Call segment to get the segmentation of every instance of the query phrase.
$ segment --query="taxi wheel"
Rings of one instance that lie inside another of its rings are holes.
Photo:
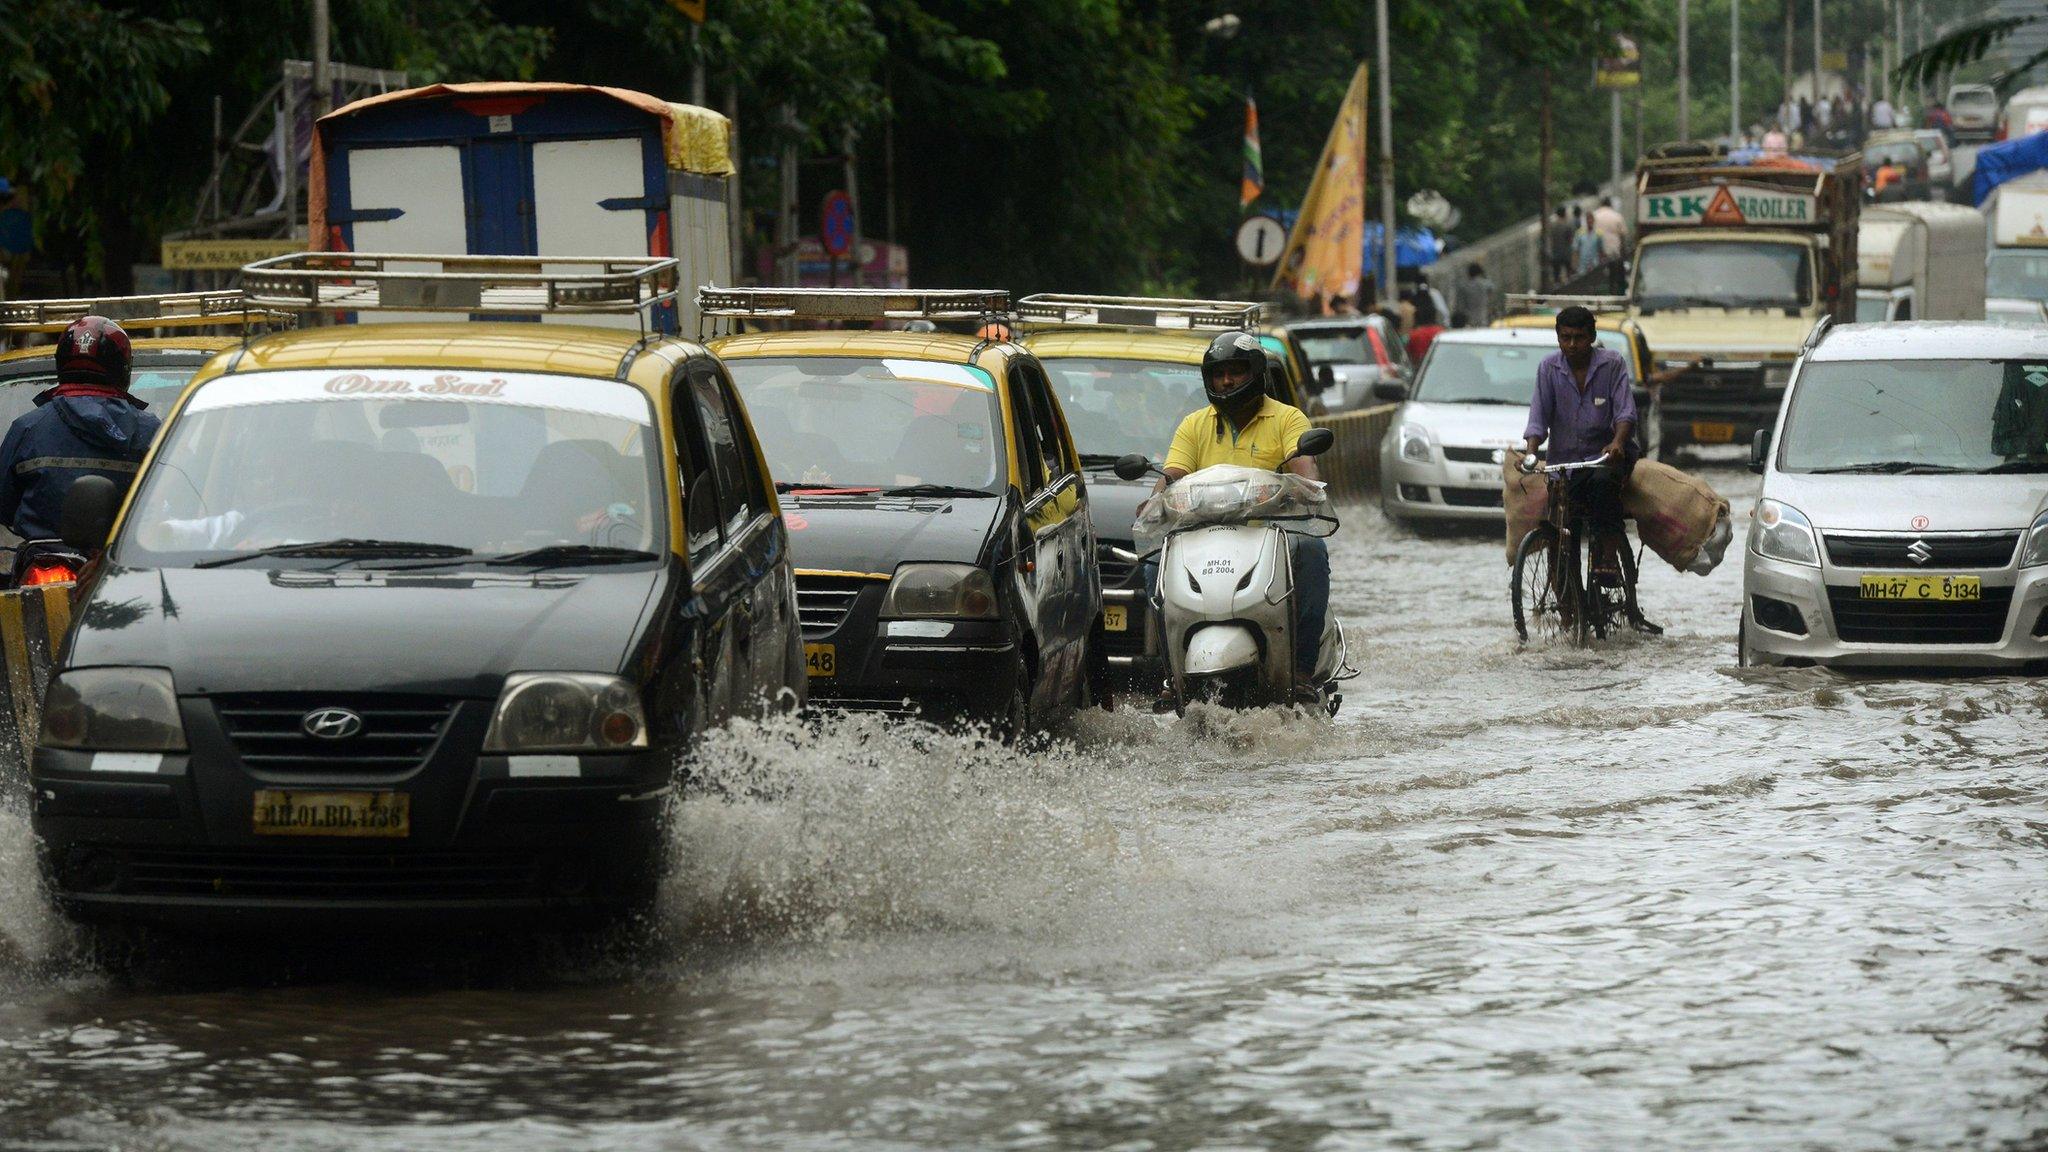
[[[1025,662],[1020,655],[1014,663],[1011,679],[1011,690],[999,720],[1003,742],[1008,745],[1018,746],[1028,738],[1032,730],[1030,702],[1033,685]]]

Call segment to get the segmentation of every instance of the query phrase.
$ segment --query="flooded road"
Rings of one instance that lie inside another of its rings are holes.
[[[66,959],[66,934],[26,886],[29,841],[18,815],[0,823],[0,1029],[0,1148],[156,1149],[1029,1148],[2036,1148],[2048,1143],[2048,821],[2042,780],[2048,685],[2024,678],[1916,680],[1732,668],[1741,557],[1704,580],[1649,561],[1642,600],[1668,635],[1581,651],[1515,649],[1498,537],[1416,538],[1359,509],[1333,542],[1334,602],[1363,646],[1363,668],[1335,725],[1279,713],[1089,716],[1051,750],[1021,758],[859,719],[811,733],[743,730],[719,741],[712,771],[773,800],[697,802],[686,813],[658,940],[604,954],[539,943],[455,965],[368,946],[335,974],[194,972],[172,983],[119,983]],[[1756,488],[1746,472],[1704,471],[1735,502],[1739,529]]]

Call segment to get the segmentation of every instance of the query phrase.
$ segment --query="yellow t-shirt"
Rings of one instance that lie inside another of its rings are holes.
[[[1233,429],[1228,420],[1219,420],[1213,408],[1207,406],[1184,417],[1176,431],[1164,466],[1169,469],[1183,469],[1189,472],[1220,464],[1235,464],[1278,472],[1285,457],[1294,451],[1301,436],[1312,428],[1309,419],[1298,409],[1268,396],[1255,416],[1240,429]]]

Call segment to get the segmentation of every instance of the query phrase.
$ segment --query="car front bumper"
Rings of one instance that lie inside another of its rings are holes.
[[[2017,668],[2048,660],[2048,567],[1971,572],[1981,578],[1985,600],[1971,606],[1927,605],[1894,631],[1894,639],[1843,639],[1835,602],[1842,601],[1845,608],[1854,603],[1864,569],[1816,568],[1769,559],[1745,551],[1743,626],[1747,659],[1762,664],[1808,663],[1855,667]],[[1943,632],[1976,632],[1965,642],[1950,642]],[[1873,575],[1900,575],[1897,571],[1872,569]]]
[[[1382,449],[1380,474],[1381,506],[1387,517],[1405,520],[1432,520],[1474,523],[1498,523],[1504,519],[1501,465],[1497,462],[1465,462],[1445,460],[1441,447],[1432,447],[1432,459],[1426,463],[1403,457],[1389,446]]]

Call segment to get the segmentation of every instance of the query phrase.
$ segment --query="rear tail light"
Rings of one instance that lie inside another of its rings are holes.
[[[51,559],[33,562],[24,573],[21,580],[22,587],[31,587],[75,583],[80,569],[65,561]]]

